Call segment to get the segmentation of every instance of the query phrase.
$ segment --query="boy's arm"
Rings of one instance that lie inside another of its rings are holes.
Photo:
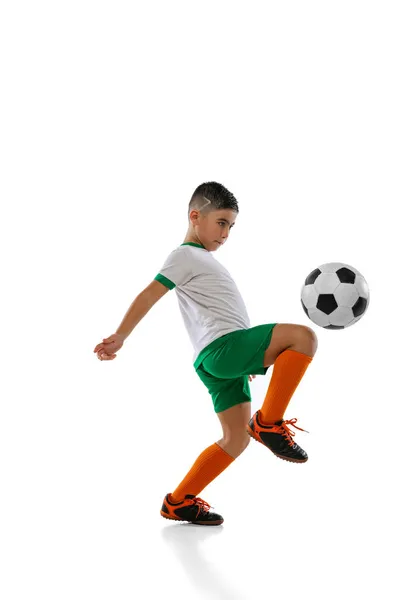
[[[157,280],[153,280],[136,298],[132,303],[119,327],[116,331],[116,333],[122,336],[124,340],[129,336],[131,332],[157,301],[167,293],[169,289]]]

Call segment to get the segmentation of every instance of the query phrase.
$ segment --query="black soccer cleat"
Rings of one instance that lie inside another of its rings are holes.
[[[285,420],[281,420],[274,422],[261,423],[259,416],[259,411],[257,411],[250,420],[246,428],[248,433],[251,437],[271,450],[279,458],[292,462],[306,462],[308,459],[308,454],[291,438],[296,434],[288,428],[288,424],[302,431],[306,431],[296,426],[297,419]]]
[[[194,524],[203,525],[218,525],[222,524],[224,520],[222,516],[216,513],[210,512],[209,508],[212,508],[208,503],[194,495],[187,494],[184,499],[178,502],[173,502],[168,493],[165,497],[160,513],[164,518],[179,521],[187,521]]]

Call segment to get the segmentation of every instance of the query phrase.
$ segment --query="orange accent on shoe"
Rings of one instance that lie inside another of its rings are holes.
[[[252,417],[246,427],[247,433],[255,440],[271,450],[279,458],[293,462],[306,462],[308,459],[307,453],[291,438],[296,434],[288,426],[292,426],[299,430],[309,433],[307,430],[301,428],[296,425],[297,419],[283,420],[281,419],[276,422],[272,422],[261,423],[259,416],[259,410]]]
[[[212,506],[201,498],[191,495],[186,496],[185,499],[176,503],[170,501],[171,495],[169,492],[164,499],[163,505],[160,511],[161,516],[167,519],[179,521],[186,521],[202,525],[221,525],[224,521],[222,516],[216,513],[211,513],[210,510]],[[185,514],[185,511],[181,511],[186,507],[190,507],[193,506],[198,510],[194,515],[193,511]],[[180,513],[178,516],[174,510],[180,509]]]
[[[193,503],[197,505],[195,506],[198,506],[198,511],[197,516],[199,515],[200,511],[202,508],[207,512],[210,510],[211,506],[205,501],[198,497],[196,497],[192,499]]]
[[[309,433],[310,432],[297,426],[295,423],[297,423],[297,418],[293,418],[289,420],[283,420],[279,425],[273,421],[265,422],[261,421],[259,415],[259,411],[256,412],[258,418],[254,418],[254,432],[251,432],[256,434],[258,441],[263,443],[259,435],[259,431],[264,431],[270,433],[278,433],[284,436],[292,447],[295,443],[292,438],[295,436],[295,432],[290,430],[289,425],[299,430]],[[249,429],[249,426],[246,428]]]
[[[269,429],[268,431],[280,433],[285,436],[291,446],[295,443],[292,438],[295,436],[295,432],[289,429],[289,424],[299,430],[309,433],[308,431],[299,427],[295,423],[297,422],[297,418],[292,418],[294,419],[286,420],[282,421],[281,425],[276,425],[273,429]]]
[[[196,505],[198,508],[196,519],[199,514],[202,508],[208,512],[212,507],[205,501],[198,497],[196,497],[189,499],[185,499],[181,501],[176,502],[170,502],[169,498],[171,498],[171,494],[169,494],[166,499],[169,506],[173,508],[175,504],[180,508],[185,506]],[[167,518],[178,520],[182,520],[179,517],[168,515],[161,510],[161,514]]]

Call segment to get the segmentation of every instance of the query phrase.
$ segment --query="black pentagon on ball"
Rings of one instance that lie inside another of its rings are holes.
[[[339,326],[331,324],[327,326],[324,326],[325,329],[331,329],[335,330],[339,329],[343,329],[346,327],[342,326]]]
[[[336,271],[336,275],[337,275],[341,283],[347,283],[354,284],[356,276],[356,274],[351,270],[345,267],[342,267]]]
[[[303,309],[307,316],[309,316],[308,310],[304,303],[302,299],[301,298],[301,302]]]
[[[313,284],[318,276],[321,274],[321,270],[317,268],[318,269],[313,270],[308,276],[305,281],[305,285]]]
[[[317,302],[316,307],[324,313],[328,315],[332,313],[338,306],[335,298],[333,294],[319,294]]]
[[[357,301],[352,308],[353,313],[355,317],[358,317],[364,313],[367,305],[367,299],[363,298],[364,297],[359,297]]]

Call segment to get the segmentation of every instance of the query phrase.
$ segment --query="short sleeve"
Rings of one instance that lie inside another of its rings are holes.
[[[172,251],[166,259],[163,265],[154,279],[166,286],[170,290],[183,285],[189,281],[192,277],[192,270],[190,258],[186,252],[184,247],[179,247]]]

